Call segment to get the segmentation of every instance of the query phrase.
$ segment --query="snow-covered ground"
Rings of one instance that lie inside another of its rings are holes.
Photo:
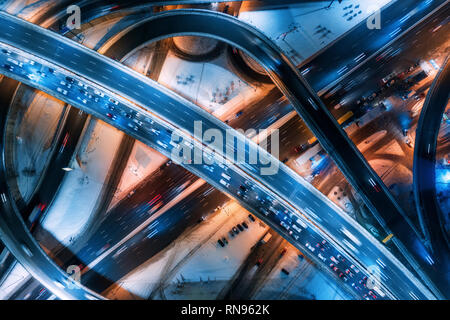
[[[369,1],[353,0],[344,0],[340,5],[337,0],[329,9],[325,9],[330,3],[330,1],[320,1],[300,3],[286,9],[278,9],[254,11],[246,11],[246,6],[244,2],[238,18],[251,24],[262,31],[274,41],[297,64],[311,56],[338,38],[372,14],[374,8],[381,8],[387,4],[394,2],[393,0],[373,0]],[[351,15],[352,20],[348,20]]]
[[[268,299],[296,299],[333,300],[350,299],[352,298],[320,271],[308,260],[299,258],[299,252],[295,247],[288,245],[286,253],[279,261],[268,277],[265,282],[255,295],[254,298],[263,300]],[[283,268],[288,271],[289,275],[284,274],[281,270]]]
[[[169,51],[169,53],[164,63],[158,82],[169,88],[193,102],[224,120],[221,115],[230,113],[229,110],[236,110],[245,106],[256,97],[261,96],[271,86],[267,85],[262,85],[256,86],[246,82],[237,76],[229,67],[224,54],[213,61],[207,62],[194,62],[182,60]]]
[[[85,228],[92,217],[92,213],[94,212],[103,187],[104,182],[107,176],[123,135],[123,133],[101,121],[91,119],[76,156],[79,157],[79,162],[74,158],[71,163],[72,170],[66,174],[53,203],[50,205],[46,215],[41,223],[41,227],[48,231],[60,242],[64,245],[69,247]]]
[[[114,299],[137,297],[146,298],[160,283],[163,278],[165,286],[174,284],[182,278],[186,283],[212,280],[209,284],[202,285],[203,290],[216,280],[216,285],[210,288],[209,299],[214,299],[227,282],[234,274],[248,255],[252,246],[260,239],[267,229],[266,225],[255,222],[250,222],[248,218],[249,213],[235,202],[230,202],[226,206],[216,213],[210,216],[194,230],[189,230],[180,236],[170,247],[149,260],[125,276],[117,282],[118,286],[108,289],[107,296]],[[165,296],[169,299],[181,299],[198,297],[199,292],[195,291],[184,294],[180,292],[174,295],[173,290],[164,290]],[[233,238],[229,237],[228,233],[231,227],[246,220],[250,229],[241,232]],[[216,241],[223,237],[228,237],[229,244],[222,248]]]
[[[44,93],[25,86],[21,86],[16,99],[12,107],[16,116],[14,132],[16,139],[14,147],[14,155],[15,171],[17,174],[17,183],[20,192],[25,201],[28,201],[36,187],[41,175],[47,163],[51,150],[53,140],[61,117],[64,109],[64,103]]]
[[[163,164],[167,162],[168,159],[160,153],[144,144],[138,141],[136,141],[119,184],[109,207],[113,207],[119,201],[132,191],[135,187],[147,177],[148,177]]]
[[[31,276],[22,266],[21,264],[14,262],[14,265],[8,275],[0,286],[0,300],[6,300],[12,294],[14,290],[18,288],[28,280]]]

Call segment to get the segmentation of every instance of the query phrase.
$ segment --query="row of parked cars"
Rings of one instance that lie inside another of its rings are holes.
[[[249,226],[248,226],[247,222],[243,221],[242,223],[237,224],[237,225],[232,227],[232,228],[229,232],[230,237],[233,237],[243,231],[247,229],[248,229]],[[228,241],[226,237],[223,237],[217,241],[220,246],[223,247],[228,244]],[[250,214],[249,215],[248,217],[251,222],[254,222],[255,220],[254,216]]]

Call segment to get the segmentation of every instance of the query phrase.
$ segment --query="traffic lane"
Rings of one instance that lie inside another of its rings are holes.
[[[358,191],[369,191],[370,193],[363,196],[366,202],[373,212],[379,212],[383,217],[394,215],[402,212],[384,186],[381,180],[365,162],[362,156],[355,147],[349,141],[323,106],[319,109],[320,102],[314,95],[305,83],[299,82],[298,75],[284,65],[279,65],[279,60],[273,60],[273,56],[268,57],[268,48],[260,49],[260,41],[255,41],[246,34],[239,33],[241,30],[234,25],[230,27],[234,37],[233,41],[240,44],[253,53],[254,56],[261,57],[262,61],[270,70],[275,71],[272,75],[277,83],[283,88],[283,83],[287,83],[291,84],[290,88],[285,90],[292,90],[287,96],[294,97],[301,97],[299,100],[299,106],[295,106],[297,110],[304,118],[309,119],[310,128],[321,141],[326,141],[323,144],[328,153],[332,155],[348,178]],[[202,17],[196,17],[195,24],[192,21],[184,21],[189,18],[181,17],[177,17],[177,23],[168,25],[175,26],[182,19],[182,26],[186,25],[190,22],[189,29],[181,32],[191,33],[195,31],[200,33],[204,32],[206,24],[204,20],[200,21]],[[365,177],[359,171],[355,174],[358,178],[352,179],[352,170],[355,166],[355,164],[359,164],[360,170],[364,172],[367,177],[364,180],[358,177]],[[343,150],[336,151],[333,145],[344,145],[348,147]],[[223,30],[218,30],[214,28],[209,32],[220,35]],[[315,109],[322,117],[319,119],[313,115]],[[328,128],[326,133],[320,129],[324,127]],[[379,198],[382,198],[384,205],[380,205]],[[405,218],[407,225],[411,226],[406,216]],[[360,185],[371,186],[362,189]],[[167,16],[163,17],[169,21],[171,17]],[[411,227],[413,233],[417,234],[416,230]],[[271,52],[276,57],[277,53]],[[314,118],[314,124],[310,119]],[[310,97],[309,99],[303,97]]]
[[[433,249],[441,253],[439,258],[449,263],[448,252],[448,239],[442,223],[441,211],[436,200],[436,186],[435,171],[437,139],[442,117],[449,100],[450,74],[449,59],[448,56],[429,92],[421,112],[418,127],[416,131],[416,138],[414,154],[414,189],[416,200],[417,209],[421,217],[421,222],[424,233],[428,235]]]
[[[150,216],[157,213],[163,204],[168,203],[181,192],[181,186],[187,187],[193,183],[198,178],[191,173],[180,167],[171,165],[137,187],[132,195],[129,195],[112,208],[105,219],[101,223],[99,227],[93,234],[87,242],[85,246],[75,253],[76,256],[64,263],[67,265],[73,264],[78,262],[87,265],[96,258],[103,251],[109,247],[114,245],[142,223]],[[180,184],[175,186],[175,182]]]
[[[147,215],[143,216],[134,210],[130,210],[131,208],[135,209],[137,205],[145,202],[149,199],[153,198],[157,192],[153,190],[161,190],[163,187],[164,192],[172,186],[174,180],[177,180],[179,186],[180,185],[184,184],[186,180],[191,179],[194,177],[185,170],[180,167],[171,165],[170,167],[180,173],[180,174],[174,176],[168,171],[168,178],[163,178],[159,179],[159,175],[145,183],[146,187],[139,187],[135,189],[135,193],[130,197],[123,200],[108,214],[108,218],[102,223],[101,227],[96,234],[100,234],[103,241],[100,239],[95,239],[89,240],[85,250],[80,251],[82,252],[86,250],[90,253],[90,256],[85,256],[78,251],[77,256],[86,264],[96,258],[97,256],[96,252],[107,244],[112,246],[115,241],[105,241],[105,239],[113,239],[115,240],[123,238],[125,231],[131,230],[146,219]],[[114,233],[113,230],[117,230],[119,224],[120,226],[125,225],[127,229],[120,229],[124,232]],[[154,184],[158,181],[165,181],[160,185]],[[164,202],[169,202],[170,198],[164,197]],[[135,219],[134,221],[127,220],[127,217],[131,217]],[[166,183],[172,181],[169,185]]]
[[[347,239],[346,241],[348,241]],[[277,224],[278,224],[278,223],[277,222]],[[375,262],[374,261],[374,263],[375,263]],[[403,275],[402,276],[403,278]],[[403,281],[403,280],[402,279],[402,281]]]
[[[416,58],[421,56],[424,51],[427,52],[428,48],[436,46],[442,43],[445,38],[446,30],[448,30],[448,26],[444,25],[436,32],[436,28],[440,26],[445,19],[448,19],[449,8],[447,7],[434,14],[426,21],[416,27],[407,35],[399,39],[397,43],[392,46],[394,52],[401,49],[403,53],[392,58],[387,61],[378,61],[378,57],[370,60],[367,69],[362,73],[370,72],[371,75],[368,80],[364,80],[364,86],[360,89],[360,93],[362,94],[371,90],[373,91],[373,87],[378,87],[380,79],[388,73],[384,68],[397,68],[400,64],[407,68]],[[445,261],[439,257],[443,253],[437,253],[431,258],[426,251],[420,255],[421,262],[430,264],[430,259],[439,261],[441,271],[433,272],[436,274],[445,274],[447,267]],[[347,97],[345,91],[341,89],[333,96],[334,102],[327,102],[331,105]],[[397,221],[396,217],[392,217],[390,223],[394,226],[393,230],[402,230],[402,224]],[[346,79],[347,83],[343,82],[342,87],[348,87],[350,82],[354,81],[354,77],[351,79]],[[414,246],[415,240],[410,238],[407,242]],[[406,232],[402,238],[407,239],[408,235]],[[424,252],[423,247],[417,250]],[[434,266],[430,265],[430,269],[433,270]]]
[[[144,231],[127,241],[112,254],[108,256],[93,268],[98,273],[103,273],[110,281],[100,281],[96,274],[89,271],[83,276],[83,281],[91,288],[98,292],[102,292],[113,283],[145,262],[164,250],[184,232],[196,226],[201,218],[207,213],[215,209],[218,205],[222,205],[228,200],[227,196],[213,189],[208,185],[204,185],[194,192],[188,197],[159,217],[147,227]],[[198,201],[198,197],[206,193],[210,194],[204,199],[207,201]]]
[[[128,223],[126,217],[126,208],[134,208],[138,203],[143,203],[147,200],[151,199],[156,195],[151,193],[149,188],[141,187],[137,187],[134,194],[130,197],[120,202],[116,209],[113,209],[108,215],[108,219],[115,219],[121,226],[124,225],[128,229],[132,229],[142,221],[135,221],[131,224]],[[293,108],[285,101],[279,102],[284,107],[279,109],[274,105],[269,108],[263,108],[264,112],[255,113],[256,116],[253,118],[255,127],[257,130],[266,125],[266,119],[272,119],[275,117],[274,112],[289,112]],[[169,189],[173,185],[173,181],[180,179],[177,184],[181,185],[184,184],[186,179],[188,179],[187,174],[192,179],[192,175],[180,167],[177,167],[173,170],[179,170],[176,172],[180,172],[180,176],[172,178],[171,174],[165,179],[166,183],[170,181],[170,184],[166,184],[159,186],[154,184],[158,181],[149,182],[145,184],[153,184],[153,187],[156,191],[165,188]],[[230,121],[230,124],[240,123],[245,130],[249,127],[245,125],[245,123],[249,117],[249,113],[245,112],[243,116]],[[262,105],[267,105],[267,98],[271,100],[271,96],[264,98],[261,102]],[[105,232],[109,233],[110,229],[103,228],[104,231],[98,231],[106,236]],[[136,213],[132,211],[131,216],[137,217]],[[117,238],[114,236],[108,235],[109,238]],[[275,92],[275,95],[279,96],[279,92]],[[255,108],[259,108],[259,105],[251,107]],[[138,194],[144,196],[139,198]],[[97,249],[88,249],[92,251]],[[169,168],[173,168],[172,164]]]
[[[87,114],[74,108],[70,108],[66,120],[61,129],[61,133],[55,145],[55,149],[42,179],[46,183],[42,183],[33,197],[27,205],[27,209],[23,213],[25,219],[32,218],[29,222],[30,226],[30,230],[34,230],[36,224],[43,219],[56,193],[66,174],[65,168],[69,167],[72,157],[80,138],[87,118]],[[32,211],[37,209],[38,213],[31,217]]]
[[[240,176],[238,176],[238,180],[237,182],[238,182],[242,181],[240,179],[239,180]],[[218,173],[217,173],[218,175],[220,174]],[[238,186],[235,187],[238,188]],[[236,177],[235,176],[235,178],[236,178]],[[237,183],[237,184],[238,184],[239,183]]]
[[[259,286],[259,281],[263,274],[268,274],[272,268],[268,268],[269,265],[273,265],[274,261],[273,257],[278,252],[284,241],[284,240],[279,234],[274,234],[268,243],[264,244],[258,242],[251,251],[249,255],[241,266],[239,271],[240,273],[232,279],[232,283],[223,296],[223,300],[236,300],[251,299],[250,293],[254,287]]]
[[[195,114],[187,112],[185,106],[184,108],[184,104],[179,111],[181,111],[180,113],[176,112],[169,112],[169,115],[165,115],[170,117],[168,118],[170,119],[176,123],[183,123],[194,124],[194,120],[198,119],[198,116],[192,116]],[[205,115],[204,117],[200,117],[204,120],[206,119],[207,120],[203,122],[203,125],[207,128],[212,129],[217,127],[211,122],[209,118]],[[85,61],[89,61],[87,57],[83,57],[83,54],[77,53],[77,57],[73,58],[74,60],[68,60],[71,62],[76,64],[74,61],[77,58],[81,59],[82,58],[86,59],[85,60]],[[176,119],[176,116],[174,120],[174,115],[191,115],[190,119],[183,118],[183,117]],[[191,126],[185,126],[183,127],[189,131],[189,132],[193,132],[193,127]],[[157,93],[153,92],[153,96],[159,98],[157,97],[161,98],[161,96]],[[180,103],[176,104],[177,103],[173,103],[173,105],[178,107],[179,110],[180,108]],[[122,80],[117,81],[119,82],[124,80],[122,79],[128,80],[128,78],[123,76],[121,76]],[[119,86],[124,87],[125,91],[126,90],[125,86],[119,84]],[[172,109],[170,108],[169,108],[164,109],[169,111]],[[198,110],[200,114],[202,110]],[[168,103],[172,105],[172,103]],[[309,104],[311,104],[310,101]],[[38,40],[37,43],[39,42]],[[99,66],[98,64],[97,67]]]
[[[397,35],[411,27],[427,15],[447,2],[445,0],[437,1],[427,1],[407,0],[403,1],[397,1],[384,8],[381,12],[381,29],[368,30],[366,19],[355,27],[342,39],[334,43],[322,52],[300,69],[306,79],[317,92],[330,84],[338,80],[346,73],[357,66],[361,60],[361,54],[365,57],[369,57],[375,53],[382,47],[394,39]]]
[[[450,8],[446,7],[434,14],[428,19],[412,29],[409,33],[399,38],[390,46],[364,64],[364,70],[358,69],[342,79],[339,85],[333,87],[322,97],[327,105],[335,105],[344,99],[347,104],[351,104],[356,100],[370,92],[376,91],[373,88],[379,88],[382,79],[394,70],[405,69],[409,67],[416,60],[426,54],[429,48],[435,47],[444,43],[448,32],[449,26],[445,25],[436,31],[435,30],[444,20],[448,18]],[[330,95],[331,91],[334,95]]]

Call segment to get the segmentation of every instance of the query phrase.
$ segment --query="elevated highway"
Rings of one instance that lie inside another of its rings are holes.
[[[155,148],[166,155],[171,155],[170,133],[178,129],[186,137],[195,138],[193,127],[194,120],[202,119],[205,128],[230,129],[225,124],[219,123],[207,113],[142,76],[121,65],[72,42],[42,29],[11,17],[6,17],[6,31],[1,34],[3,45],[2,63],[7,64],[9,58],[21,63],[6,66],[6,70],[2,70],[6,75],[29,84],[49,93],[96,116]],[[355,225],[347,216],[316,190],[312,188],[299,177],[281,164],[277,175],[269,176],[262,176],[257,172],[262,168],[258,165],[244,164],[240,167],[235,166],[211,165],[212,169],[204,165],[182,164],[189,170],[197,174],[221,190],[238,198],[241,203],[252,210],[260,204],[260,200],[268,201],[267,195],[278,213],[304,220],[309,226],[308,230],[317,232],[335,246],[341,249],[345,241],[340,241],[348,231],[377,252],[362,258],[363,253],[358,252],[358,260],[363,261],[364,266],[376,265],[378,259],[394,264],[383,271],[388,274],[385,281],[397,281],[402,277],[403,288],[394,288],[397,293],[391,297],[415,298],[434,298],[395,258],[360,227]],[[240,185],[250,180],[254,185],[254,197],[242,200],[237,194]],[[270,219],[262,217],[271,225],[304,251],[304,245],[290,237]],[[225,188],[218,180],[222,173],[228,174],[234,182]],[[237,136],[245,144],[247,153],[259,148],[242,136]],[[209,146],[202,146],[197,140],[193,139],[194,148],[204,149],[209,156],[214,153]],[[355,253],[347,246],[344,255],[359,265],[354,257]],[[27,34],[35,40],[32,45],[26,37],[21,38],[12,36],[16,32]],[[294,200],[286,199],[286,193],[296,189]],[[124,86],[130,83],[136,84],[136,87],[128,88]],[[114,74],[114,79],[108,79],[108,74]],[[283,181],[282,185],[277,185],[274,181]],[[140,109],[139,105],[152,110]],[[220,155],[223,150],[217,150],[216,154]],[[336,231],[338,222],[341,231]],[[293,186],[287,190],[285,184]],[[405,280],[411,284],[405,287]],[[186,106],[191,111],[186,113]],[[179,112],[173,112],[182,107]],[[315,206],[310,205],[315,200]],[[178,128],[171,124],[177,124]]]
[[[430,241],[430,247],[437,252],[439,258],[446,259],[448,264],[449,241],[448,236],[444,228],[444,214],[437,202],[436,187],[436,152],[438,135],[444,112],[448,103],[450,92],[450,58],[447,57],[433,83],[428,93],[421,112],[416,132],[416,137],[414,153],[414,179],[413,184],[416,206],[423,232]]]

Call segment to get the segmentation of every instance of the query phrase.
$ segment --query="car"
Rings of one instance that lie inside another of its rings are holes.
[[[240,190],[238,190],[237,193],[238,196],[243,198],[244,199],[248,199],[248,196]]]
[[[77,97],[78,101],[79,100],[84,104],[88,103],[87,102],[87,99],[84,99],[80,97]]]
[[[241,223],[244,228],[247,229],[248,229],[248,225],[245,221]]]
[[[313,251],[314,253],[315,249],[313,246],[312,247],[308,241],[305,245],[312,253]]]
[[[231,237],[234,237],[234,233],[232,229],[231,231],[230,229],[229,234]]]
[[[353,277],[354,276],[352,272],[351,273],[350,269],[346,269],[345,272],[345,274],[350,275],[348,276]]]
[[[70,77],[66,76],[65,78],[67,82],[73,84],[74,83],[74,79]]]
[[[342,261],[343,262],[345,262],[345,258],[343,257],[339,254],[338,253],[336,257],[338,257],[336,258]]]
[[[223,237],[221,240],[226,244],[228,244],[229,243],[227,239],[225,238],[227,237]]]
[[[110,113],[107,113],[106,116],[111,119],[114,120],[116,120],[116,116]]]
[[[373,299],[377,299],[377,296],[372,292],[374,291],[369,291],[368,293]]]
[[[340,272],[339,275],[339,277],[345,281],[347,281],[347,278],[344,273]]]
[[[260,212],[266,216],[269,215],[269,211],[263,207],[259,207],[258,210]]]
[[[300,254],[298,254],[298,258],[301,260],[305,259],[304,258],[304,256]]]
[[[289,159],[288,158],[284,158],[282,161],[282,163],[286,163]]]
[[[303,145],[299,145],[295,147],[294,148],[294,152],[299,153],[304,152],[302,151],[306,150],[307,146],[306,144],[301,144]]]
[[[236,235],[239,234],[239,230],[235,227],[233,227],[232,230]]]
[[[200,223],[204,221],[205,219],[203,216],[201,217],[197,220],[197,223]]]
[[[237,226],[240,231],[244,231],[244,229],[241,224],[237,224]]]
[[[220,246],[223,247],[225,246],[224,242],[220,239],[217,241]]]
[[[259,266],[263,263],[263,259],[261,258],[259,258],[256,263],[257,266]]]
[[[240,111],[236,113],[235,117],[238,118],[243,114],[243,111]]]
[[[359,270],[352,264],[350,267],[350,269],[352,269],[355,273],[359,273]]]
[[[66,92],[68,91],[59,87],[57,87],[57,92],[59,92],[63,94],[63,95],[67,95],[68,92]]]
[[[353,289],[359,290],[357,291],[361,291],[361,288],[354,283],[352,283],[351,286],[355,288]]]
[[[254,222],[255,222],[255,219],[253,215],[249,214],[248,216],[251,221]]]
[[[281,269],[281,270],[284,274],[288,275],[291,273],[289,271],[284,268]]]
[[[340,263],[339,262],[334,256],[331,256],[330,259],[332,261],[336,264]]]
[[[14,70],[14,67],[8,64],[4,64],[3,67],[5,69],[11,72]]]
[[[318,248],[322,251],[325,251],[325,249],[323,245],[321,245],[323,244],[319,242],[316,244],[316,248]]]
[[[402,130],[403,137],[404,135],[406,137],[408,134],[409,130],[405,128]]]
[[[280,225],[287,230],[291,229],[290,228],[290,226],[283,221],[282,222],[281,220]]]
[[[240,190],[244,191],[242,192],[247,192],[248,189],[246,189],[248,188],[243,185],[241,185],[239,186]]]
[[[110,102],[115,105],[118,105],[118,101],[115,100],[111,98],[109,98],[109,102]]]

